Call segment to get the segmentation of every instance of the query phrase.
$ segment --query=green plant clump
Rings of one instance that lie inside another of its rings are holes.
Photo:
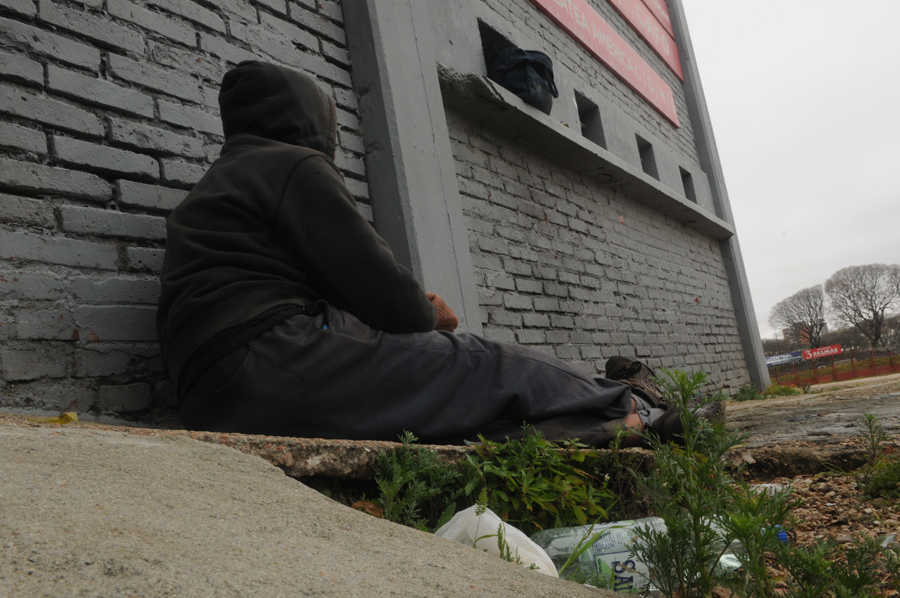
[[[503,519],[529,535],[543,529],[584,525],[604,520],[617,497],[607,488],[606,478],[601,479],[587,473],[594,470],[600,458],[595,452],[580,450],[588,447],[573,441],[558,444],[545,439],[542,435],[530,429],[522,440],[497,443],[482,439],[474,454],[468,455],[463,464],[463,476],[467,480],[464,490],[465,496],[472,496],[486,490],[488,506]]]
[[[443,463],[436,453],[424,447],[413,445],[418,439],[408,431],[400,436],[401,446],[393,450],[381,453],[375,463],[375,480],[380,492],[379,497],[373,502],[383,509],[383,518],[424,531],[433,531],[451,518],[455,512],[456,506],[454,499],[459,493],[460,472],[456,465]]]
[[[777,396],[790,396],[810,393],[808,384],[806,390],[789,386],[785,386],[774,383],[768,386],[764,392],[760,393],[756,388],[751,385],[744,385],[732,396],[732,400],[739,401],[760,400]]]
[[[732,396],[732,400],[740,402],[745,401],[756,400],[763,398],[762,394],[758,392],[754,386],[750,385],[744,385]]]
[[[616,496],[608,487],[607,476],[598,477],[589,473],[604,468],[606,456],[573,441],[558,444],[547,440],[539,433],[529,427],[523,439],[498,443],[481,438],[480,442],[459,466],[441,462],[435,453],[414,443],[417,439],[409,431],[402,434],[400,447],[380,454],[375,464],[375,479],[380,494],[373,502],[382,509],[385,519],[425,531],[433,531],[451,518],[457,509],[475,504],[477,495],[485,496],[480,502],[526,534],[553,527],[584,525],[606,520],[608,510],[616,501]]]
[[[869,465],[873,465],[877,463],[883,454],[881,444],[889,438],[883,427],[878,423],[875,414],[865,413],[861,417],[861,430],[857,434],[857,439],[865,451]]]
[[[763,394],[765,397],[782,396],[790,396],[803,394],[802,390],[791,386],[786,386],[773,383],[767,387]]]
[[[863,486],[865,493],[874,498],[882,498],[890,500],[895,500],[900,499],[900,462],[892,460],[876,464],[869,472],[865,479]]]
[[[882,539],[863,536],[855,540],[851,546],[842,548],[832,540],[820,541],[807,548],[785,544],[773,545],[774,558],[791,574],[779,596],[787,598],[875,598],[880,570],[891,570],[897,566],[897,556],[881,545]]]
[[[649,433],[646,439],[656,451],[656,467],[649,475],[638,475],[639,485],[650,500],[653,509],[665,524],[666,530],[646,528],[636,530],[635,534],[640,540],[633,549],[636,556],[651,570],[652,582],[664,595],[685,598],[706,598],[718,584],[716,569],[718,561],[734,537],[734,533],[718,531],[727,518],[725,507],[731,504],[729,490],[732,480],[726,472],[723,455],[741,439],[696,416],[688,406],[706,380],[705,373],[661,370],[665,377],[656,378],[668,401],[680,412],[684,430],[680,446],[664,442]],[[719,399],[713,395],[705,401]]]
[[[886,455],[881,444],[888,439],[888,435],[878,421],[875,415],[867,413],[861,416],[861,429],[857,434],[857,439],[866,456],[867,462],[857,475],[857,482],[866,494],[874,498],[883,498],[889,500],[900,499],[900,462]]]

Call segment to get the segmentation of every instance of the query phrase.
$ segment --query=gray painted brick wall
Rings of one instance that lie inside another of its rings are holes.
[[[616,354],[640,358],[655,367],[701,369],[709,373],[711,386],[731,391],[749,382],[721,252],[716,241],[626,197],[621,192],[590,179],[519,144],[450,112],[448,120],[478,286],[485,336],[498,340],[521,343],[575,364],[590,374],[602,370],[605,360]]]
[[[1,405],[61,409],[78,400],[78,410],[129,412],[172,403],[173,391],[163,374],[155,338],[155,312],[165,240],[165,218],[217,156],[223,138],[217,103],[218,84],[226,70],[243,59],[262,59],[304,70],[337,100],[340,110],[338,162],[354,195],[366,204],[368,195],[357,100],[352,90],[340,2],[327,0],[0,0],[0,343],[0,401]]]

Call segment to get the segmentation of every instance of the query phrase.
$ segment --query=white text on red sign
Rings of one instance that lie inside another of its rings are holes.
[[[661,25],[641,0],[609,0],[618,11],[647,42],[677,76],[683,80],[683,75],[677,45],[672,37]]]
[[[643,0],[644,4],[651,10],[661,25],[665,28],[668,33],[674,37],[674,33],[671,22],[669,13],[664,0]]]
[[[841,354],[842,350],[840,344],[806,350],[803,351],[803,356],[804,360],[814,359]]]
[[[530,0],[574,38],[676,127],[679,123],[672,90],[665,82],[611,26],[592,8],[583,0]]]

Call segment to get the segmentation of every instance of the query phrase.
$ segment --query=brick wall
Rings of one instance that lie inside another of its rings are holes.
[[[527,345],[577,364],[591,374],[613,355],[637,356],[652,365],[706,371],[713,386],[726,390],[750,383],[718,242],[591,179],[451,112],[448,120],[479,293],[485,337]]]
[[[224,71],[243,59],[262,59],[307,71],[339,105],[339,147],[337,160],[353,193],[365,203],[368,197],[356,98],[352,90],[340,2],[329,0],[39,0],[0,0],[0,332],[1,402],[7,406],[62,408],[77,399],[79,410],[131,411],[172,402],[172,385],[164,381],[155,338],[155,308],[165,240],[165,215],[179,202],[217,156],[222,140],[217,108],[217,88]]]

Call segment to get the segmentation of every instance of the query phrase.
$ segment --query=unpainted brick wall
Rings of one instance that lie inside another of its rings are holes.
[[[598,182],[451,112],[448,121],[475,272],[486,337],[525,345],[574,363],[590,374],[602,369],[606,359],[615,355],[638,357],[653,366],[706,371],[713,387],[728,391],[750,383],[718,242],[631,199],[610,186]]]
[[[58,409],[78,400],[78,410],[133,411],[172,402],[173,390],[163,376],[154,330],[159,273],[165,247],[165,215],[179,203],[216,157],[223,140],[217,105],[218,86],[224,72],[242,59],[262,59],[304,70],[334,97],[339,107],[339,146],[337,160],[354,195],[365,203],[368,197],[356,96],[352,91],[341,4],[333,0],[0,0],[0,344],[0,404]]]
[[[674,150],[695,163],[699,162],[692,126],[688,116],[683,83],[635,30],[611,5],[613,0],[587,0],[588,4],[598,12],[602,17],[653,69],[672,90],[681,128],[674,127],[650,105],[576,41],[529,0],[479,0],[488,8],[517,27],[527,29],[545,41],[548,52],[556,63],[563,64],[582,80],[581,90],[592,88],[602,89],[605,100],[617,105],[656,135]],[[558,101],[572,102],[575,98],[561,97]]]

